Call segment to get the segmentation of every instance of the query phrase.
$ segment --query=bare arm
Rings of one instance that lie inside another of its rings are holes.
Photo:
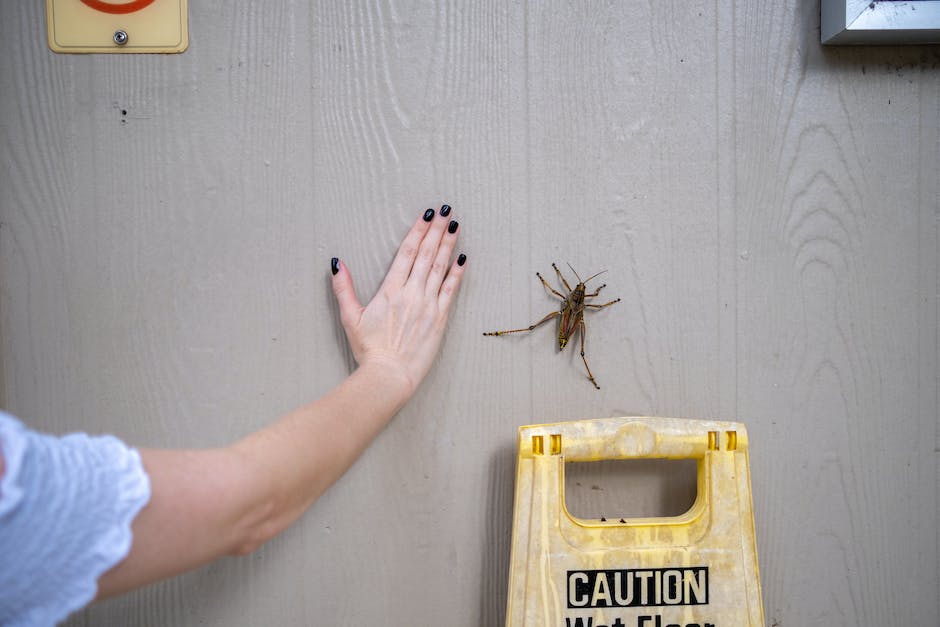
[[[133,522],[133,544],[127,558],[99,579],[99,599],[126,592],[139,586],[195,568],[224,555],[249,553],[291,524],[342,475],[412,395],[428,371],[439,348],[452,301],[463,275],[465,256],[451,263],[458,227],[447,217],[432,214],[429,221],[420,217],[405,238],[380,291],[365,308],[356,297],[349,271],[341,262],[334,265],[333,288],[339,303],[342,322],[359,368],[328,395],[285,416],[278,421],[222,450],[141,450],[142,460],[151,480],[151,500]]]

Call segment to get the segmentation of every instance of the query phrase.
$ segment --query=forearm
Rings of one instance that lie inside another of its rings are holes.
[[[247,550],[251,550],[256,542],[262,542],[284,529],[345,472],[407,400],[411,393],[409,382],[391,369],[377,364],[366,364],[358,369],[333,391],[321,399],[295,410],[268,427],[246,437],[231,447],[259,479],[253,507],[267,513],[265,522],[257,529],[256,537],[250,540]]]
[[[292,412],[267,427],[226,448],[203,450],[140,450],[151,484],[152,499],[133,522],[134,541],[128,557],[99,579],[99,600],[200,566],[222,556],[249,553],[291,524],[304,510],[347,470],[411,395],[407,382],[386,367],[367,365],[360,368],[328,395]]]

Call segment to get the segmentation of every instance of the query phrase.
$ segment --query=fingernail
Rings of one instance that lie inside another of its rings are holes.
[[[449,223],[448,228],[448,232],[451,234],[455,233],[458,227],[458,222],[453,220]]]
[[[451,207],[449,205],[445,204],[441,207],[440,212],[441,217],[445,217],[449,215],[451,211]]]
[[[435,212],[434,210],[429,208],[425,212],[423,216],[423,220],[426,222],[430,222],[433,217]]]
[[[459,266],[463,266],[467,260],[467,256],[462,253],[458,256],[457,261],[457,265]]]
[[[334,276],[339,272],[339,259],[335,257],[334,256],[331,260],[331,271]]]

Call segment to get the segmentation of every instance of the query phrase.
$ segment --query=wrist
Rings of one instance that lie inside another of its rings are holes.
[[[353,374],[353,376],[366,382],[370,391],[394,402],[396,412],[413,396],[418,383],[413,381],[401,364],[394,360],[374,356],[362,362]]]

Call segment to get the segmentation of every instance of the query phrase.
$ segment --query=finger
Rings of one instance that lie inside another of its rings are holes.
[[[426,287],[426,292],[430,297],[438,294],[448,268],[458,235],[459,225],[456,220],[452,220],[443,236],[435,258],[432,264],[428,275]]]
[[[333,273],[332,282],[332,287],[340,309],[340,317],[344,327],[356,324],[360,320],[363,308],[356,295],[351,275],[346,265],[334,257],[331,261],[331,269]]]
[[[422,242],[433,220],[435,213],[433,209],[428,209],[415,223],[404,238],[383,283],[383,288],[400,288],[408,278]]]
[[[445,215],[434,218],[420,246],[409,276],[408,282],[423,288],[432,265],[437,255],[441,240],[451,221]]]
[[[465,254],[461,253],[453,263],[446,277],[441,285],[439,296],[439,310],[446,316],[452,303],[454,297],[459,289],[465,269],[467,258]]]

